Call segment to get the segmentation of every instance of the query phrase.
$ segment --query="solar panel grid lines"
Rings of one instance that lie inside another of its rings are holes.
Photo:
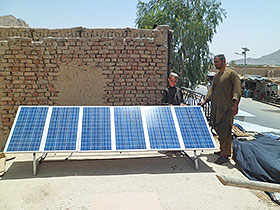
[[[55,152],[74,151],[78,152],[91,151],[116,151],[171,150],[183,150],[212,149],[217,148],[201,107],[157,106],[129,106],[125,107],[111,106],[53,106],[49,107],[31,106],[24,106],[19,108],[4,151],[9,152]]]
[[[175,110],[178,121],[181,131],[184,143],[186,148],[197,149],[211,149],[216,148],[216,146],[213,140],[213,137],[208,126],[207,127],[206,119],[201,108],[202,107],[197,107],[195,106],[191,108],[180,108],[175,107]]]
[[[17,124],[17,121],[22,107],[20,106],[19,106],[14,120],[11,130],[9,134],[9,136],[4,149],[4,153],[6,151],[8,151],[8,147],[10,147],[10,144],[12,140],[13,133]]]
[[[185,119],[181,116],[185,116],[186,118],[186,119],[190,119],[189,113],[186,109],[185,114],[182,113],[183,111],[176,108],[175,107],[175,111],[177,116],[178,121],[181,131],[184,142],[185,147],[188,148],[194,148],[194,144],[192,144],[193,140],[193,131],[191,127],[189,126],[193,126],[192,125],[190,121],[191,120],[185,121]],[[184,128],[183,126],[184,124]],[[186,138],[187,137],[189,138]]]
[[[205,123],[202,123],[202,121],[203,115],[201,114],[200,107],[198,107],[194,109],[194,110],[191,114],[191,115],[193,119],[193,124],[197,129],[196,135],[195,136],[197,141],[199,141],[201,145],[201,147],[207,147],[211,146],[207,144],[211,143],[209,142],[210,138],[208,137],[210,137],[206,131],[207,131],[207,128]],[[202,141],[199,139],[203,138],[207,141]]]
[[[40,147],[41,139],[43,133],[45,122],[45,118],[47,114],[48,107],[37,107],[35,110],[31,107],[25,106],[27,107],[20,106],[15,119],[4,151],[10,152],[14,151],[29,152],[34,151],[38,151]]]
[[[205,141],[206,148],[214,148],[212,147],[216,148],[217,146],[215,141],[212,140],[214,139],[211,131],[209,126],[207,122],[206,116],[203,113],[202,107],[198,106],[200,107],[196,107],[197,113],[197,114],[202,117],[205,123],[202,123],[202,121],[198,122],[200,123],[201,132],[202,136],[203,137],[208,141]]]
[[[111,114],[110,107],[84,107],[83,110],[83,119],[81,125],[82,129],[81,142],[81,151],[89,151],[93,150],[102,151],[111,150],[112,147],[111,142]]]
[[[171,149],[173,150],[180,149],[180,146],[175,126],[172,116],[171,112],[170,107],[144,107],[144,112],[147,124],[147,129],[148,131],[151,148],[152,149]]]
[[[52,115],[50,121],[49,128],[44,149],[44,151],[75,151],[76,149],[77,135],[78,126],[79,112],[79,107],[54,107],[52,113]]]
[[[144,132],[140,107],[115,107],[114,110],[115,127],[116,147],[117,150],[141,150],[146,149],[145,137]]]

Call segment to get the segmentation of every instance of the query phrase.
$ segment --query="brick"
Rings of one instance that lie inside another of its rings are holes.
[[[35,73],[33,72],[24,72],[24,76],[35,76]]]
[[[58,72],[49,72],[48,75],[51,76],[57,77],[59,74]],[[44,76],[45,76],[45,75],[44,74]]]
[[[23,93],[25,91],[21,88],[17,89],[13,89],[13,92],[16,93]]]
[[[29,89],[28,88],[24,89],[24,92],[27,93],[34,93],[36,90],[32,89]],[[39,90],[37,90],[37,91],[38,91]]]
[[[127,57],[134,58],[139,58],[141,56],[138,54],[129,54],[129,56]]]
[[[21,80],[13,80],[12,83],[15,84],[23,84],[23,81]]]
[[[39,101],[39,105],[47,105],[47,101]]]
[[[47,97],[37,97],[37,100],[40,101],[45,101],[49,98]]]
[[[12,101],[12,98],[10,97],[2,97],[2,101]]]
[[[56,92],[56,89],[54,88],[52,88],[48,90],[52,93]],[[49,96],[49,95],[48,94],[48,96]]]
[[[36,82],[38,85],[43,84],[48,84],[48,81],[44,80],[40,80]]]

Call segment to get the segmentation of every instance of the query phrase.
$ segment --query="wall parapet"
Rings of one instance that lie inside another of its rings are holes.
[[[101,38],[128,38],[126,37],[135,38],[156,38],[162,35],[161,30],[153,29],[136,29],[132,28],[112,29],[90,29],[82,27],[78,27],[67,29],[55,29],[33,28],[27,28],[5,27],[0,27],[0,39],[6,39],[9,37],[25,37],[37,39],[35,38],[58,37],[77,37],[92,38],[96,37]]]

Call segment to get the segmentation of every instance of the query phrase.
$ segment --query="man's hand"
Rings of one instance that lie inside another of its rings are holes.
[[[201,102],[197,105],[200,105],[202,107],[208,102],[205,100]]]
[[[238,112],[238,101],[236,100],[235,99],[232,107],[232,113],[234,117]]]

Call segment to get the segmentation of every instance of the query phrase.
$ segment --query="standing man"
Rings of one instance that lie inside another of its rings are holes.
[[[241,86],[241,82],[238,75],[235,71],[226,68],[226,60],[224,54],[214,56],[214,65],[219,71],[214,77],[212,83],[204,101],[200,104],[203,106],[209,101],[211,101],[211,110],[210,125],[214,128],[218,135],[218,139],[220,143],[220,152],[214,153],[220,156],[215,162],[217,164],[222,164],[229,161],[228,157],[231,157],[232,138],[231,134],[234,116],[238,113],[238,105],[240,101],[242,92]]]
[[[162,105],[183,105],[183,103],[184,103],[182,90],[180,88],[176,87],[176,84],[178,79],[178,75],[175,73],[171,72],[168,79],[169,87],[165,89],[164,90],[162,94],[162,102],[161,100]]]

